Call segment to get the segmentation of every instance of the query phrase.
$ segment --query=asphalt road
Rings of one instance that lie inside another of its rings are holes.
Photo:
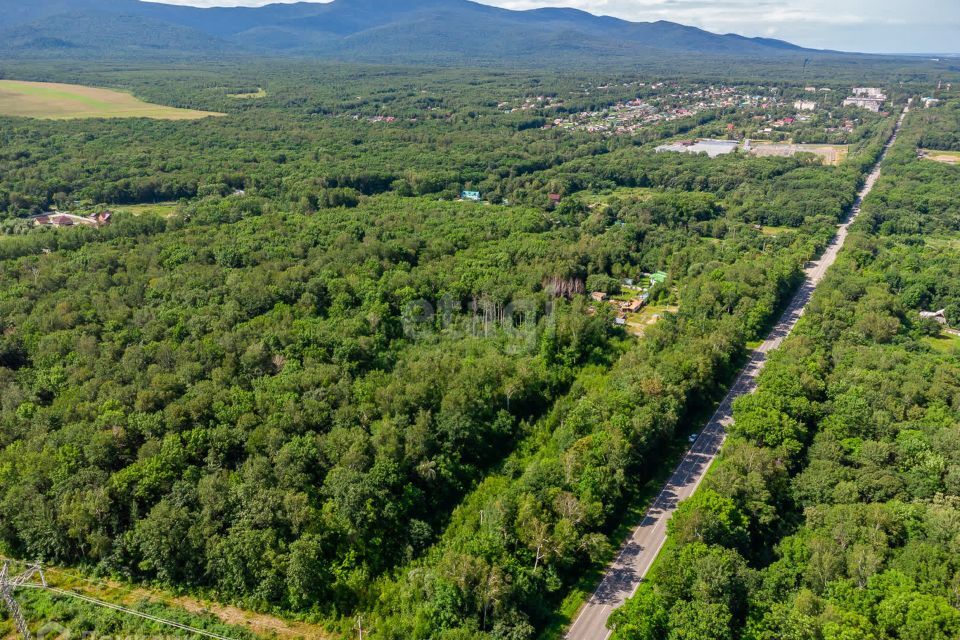
[[[738,397],[755,391],[757,377],[765,365],[767,353],[778,347],[793,329],[817,286],[835,260],[846,239],[850,225],[860,212],[862,201],[872,189],[880,174],[880,164],[895,141],[907,110],[898,119],[894,133],[860,191],[847,221],[839,226],[835,237],[818,260],[806,265],[805,280],[764,342],[755,350],[706,426],[688,451],[614,561],[608,568],[599,586],[580,612],[566,636],[567,640],[605,640],[613,633],[605,626],[610,613],[636,592],[640,582],[646,575],[666,540],[666,524],[679,502],[691,496],[697,489],[724,442],[727,428],[732,422],[732,403]]]

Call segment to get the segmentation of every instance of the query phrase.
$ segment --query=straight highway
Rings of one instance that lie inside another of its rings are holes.
[[[565,637],[569,640],[606,640],[613,633],[607,627],[608,615],[635,593],[665,543],[667,522],[681,501],[691,496],[697,489],[720,450],[732,421],[732,404],[737,397],[754,392],[756,381],[766,362],[767,354],[780,346],[799,320],[816,287],[834,262],[847,237],[850,226],[860,212],[862,203],[879,178],[882,162],[895,141],[909,108],[908,106],[898,119],[893,133],[860,190],[847,220],[839,226],[835,236],[818,260],[808,264],[805,269],[805,279],[781,317],[762,344],[754,351],[716,411],[684,457],[606,572],[598,587],[584,606]]]

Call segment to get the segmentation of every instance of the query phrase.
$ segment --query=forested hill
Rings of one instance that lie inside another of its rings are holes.
[[[204,9],[130,0],[41,0],[27,4],[17,0],[0,0],[0,55],[19,57],[62,56],[67,50],[71,56],[191,55],[196,53],[299,55],[369,61],[443,63],[494,61],[505,64],[526,64],[542,61],[570,64],[604,61],[632,62],[702,54],[756,58],[822,55],[782,41],[717,34],[669,22],[636,23],[570,9],[507,10],[464,0],[338,0],[328,3],[276,4],[258,8],[226,8]]]

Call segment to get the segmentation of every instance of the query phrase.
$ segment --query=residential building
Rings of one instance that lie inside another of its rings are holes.
[[[876,113],[881,111],[884,101],[883,99],[868,97],[848,97],[843,102],[843,106],[852,106],[865,109]]]
[[[882,89],[874,87],[858,87],[853,89],[853,96],[881,99],[886,99],[886,95],[884,94]]]

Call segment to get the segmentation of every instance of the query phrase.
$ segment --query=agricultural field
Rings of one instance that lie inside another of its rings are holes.
[[[0,115],[60,120],[86,118],[147,118],[165,120],[187,120],[224,115],[219,113],[177,108],[147,103],[130,94],[115,90],[71,84],[0,80]]]

